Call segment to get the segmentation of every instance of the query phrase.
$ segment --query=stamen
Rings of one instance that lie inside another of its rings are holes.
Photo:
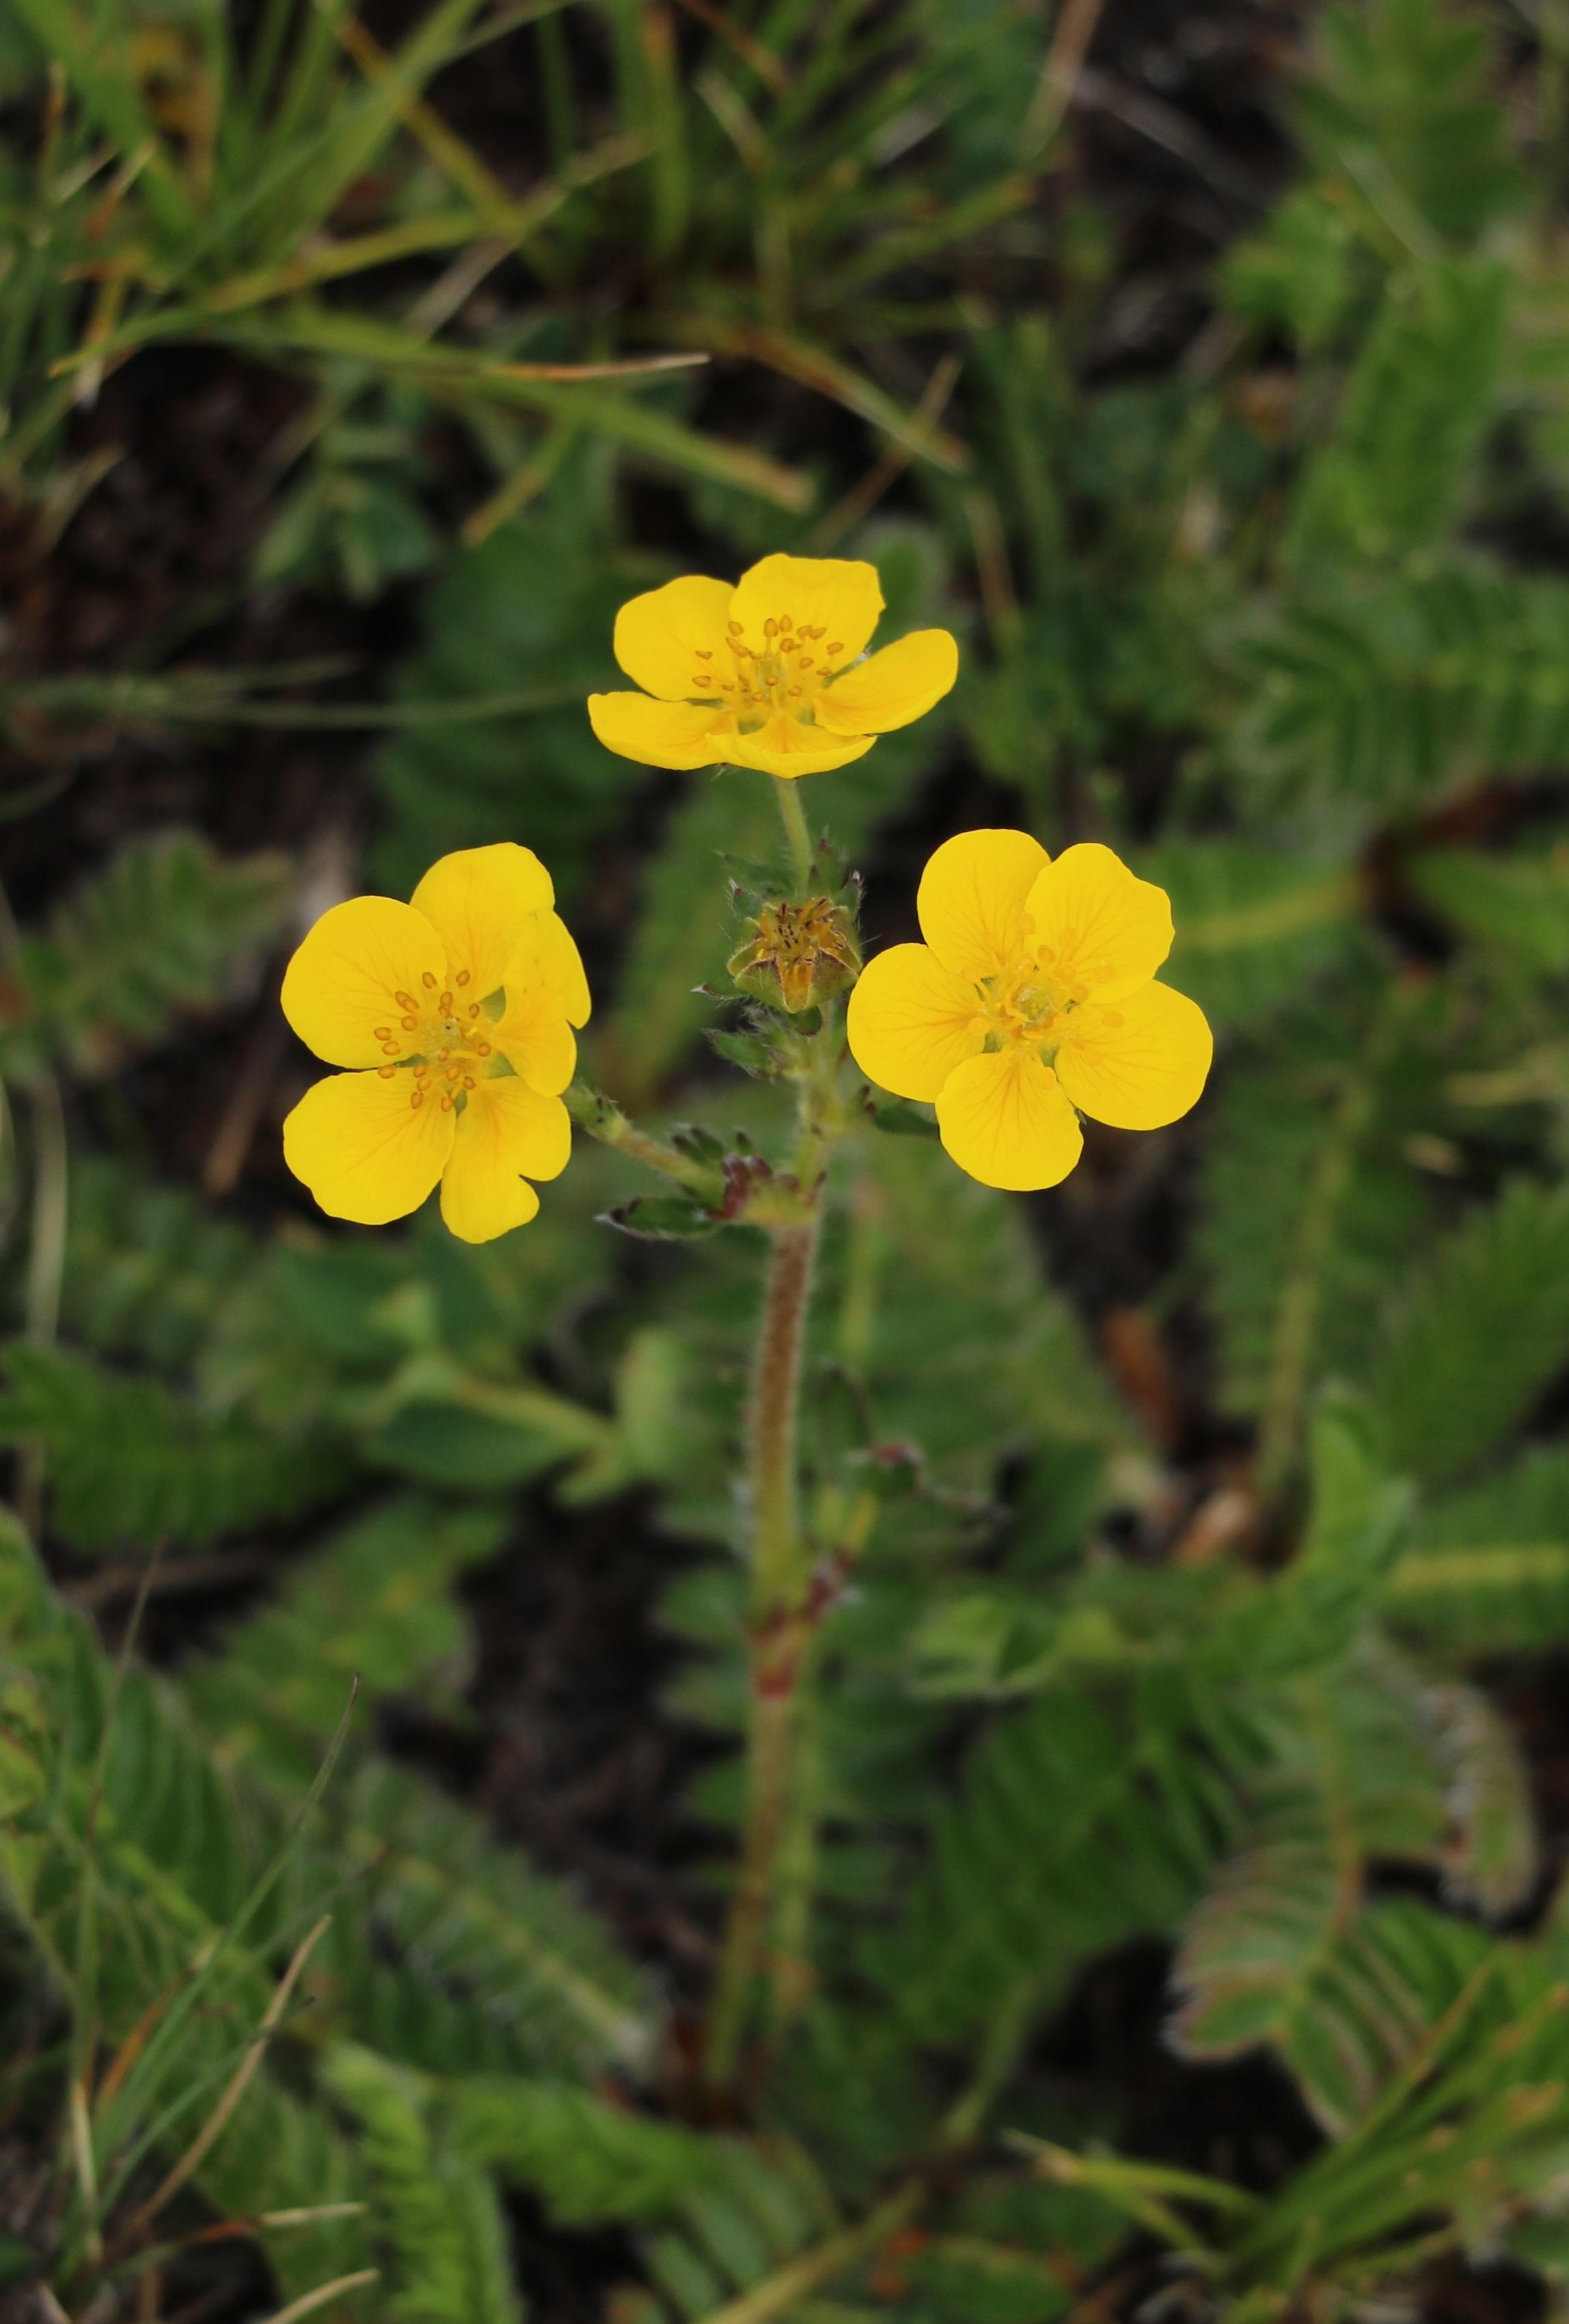
[[[384,1080],[394,1078],[397,1070],[395,1066],[390,1065],[385,1065],[378,1070],[379,1076]]]
[[[422,983],[427,990],[433,991],[436,989],[438,980],[431,972],[424,972],[422,975]]]
[[[472,980],[472,972],[467,969],[463,969],[459,972],[456,978],[456,984],[460,989],[467,986]]]

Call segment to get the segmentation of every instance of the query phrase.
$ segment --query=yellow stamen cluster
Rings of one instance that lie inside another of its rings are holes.
[[[819,653],[815,649],[827,633],[824,625],[797,624],[792,613],[785,612],[764,621],[762,646],[748,644],[741,622],[731,619],[727,624],[727,644],[737,663],[729,678],[720,678],[711,650],[696,649],[696,659],[705,666],[693,674],[693,691],[701,697],[731,696],[738,715],[761,714],[758,721],[781,709],[801,718],[823,684],[833,675],[834,659],[844,651],[843,641],[832,641]]]
[[[422,1001],[401,989],[392,996],[402,1013],[396,1028],[390,1024],[373,1028],[385,1057],[398,1061],[378,1068],[381,1079],[391,1079],[400,1066],[411,1065],[415,1085],[409,1105],[416,1109],[439,1089],[442,1111],[452,1111],[460,1093],[473,1089],[493,1053],[493,1045],[483,1036],[490,1021],[480,1001],[458,998],[454,990],[437,991],[437,979],[427,971],[421,980],[427,997]],[[471,983],[470,971],[463,970],[454,981],[460,991]]]
[[[1021,1043],[1040,1049],[1047,1061],[1067,1029],[1066,1019],[1085,1010],[1091,998],[1092,985],[1080,980],[1066,983],[1053,974],[1058,956],[1052,946],[1044,945],[1013,965],[1008,974],[982,980],[977,987],[990,1049]],[[1106,1030],[1119,1029],[1125,1020],[1119,1010],[1102,1008],[1094,1011],[1096,1022]],[[1110,981],[1115,970],[1110,963],[1099,963],[1091,973],[1096,985]]]

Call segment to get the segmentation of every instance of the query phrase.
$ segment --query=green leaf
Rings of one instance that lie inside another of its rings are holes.
[[[685,1197],[638,1197],[602,1214],[605,1222],[635,1238],[654,1240],[680,1240],[703,1238],[716,1231],[720,1222],[704,1205]]]
[[[0,1443],[42,1446],[52,1525],[75,1547],[92,1552],[133,1545],[144,1549],[162,1539],[194,1545],[265,1518],[290,1517],[333,1490],[342,1476],[341,1458],[319,1444],[290,1443],[262,1434],[239,1416],[214,1415],[151,1379],[111,1372],[75,1351],[15,1341],[4,1353],[7,1387],[0,1391]]]
[[[1352,374],[1336,432],[1313,460],[1298,489],[1287,533],[1287,554],[1293,561],[1346,555],[1375,562],[1396,559],[1441,538],[1463,510],[1478,445],[1491,410],[1501,355],[1509,275],[1491,259],[1432,261],[1408,281],[1394,283]]]
[[[185,834],[130,842],[100,871],[83,881],[55,910],[46,935],[23,937],[15,982],[0,1010],[0,1067],[23,1076],[57,1059],[88,1075],[109,1073],[130,1051],[157,1041],[180,1012],[207,1008],[225,997],[237,972],[280,927],[289,897],[288,866],[275,855],[224,862],[201,840]]]
[[[1501,1446],[1569,1359],[1569,1190],[1519,1180],[1445,1238],[1393,1322],[1374,1373],[1372,1393],[1392,1462],[1419,1478],[1441,1480],[1460,1475]]]

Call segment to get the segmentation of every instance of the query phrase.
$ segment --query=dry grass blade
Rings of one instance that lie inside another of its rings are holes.
[[[191,2144],[128,2223],[122,2240],[132,2239],[150,2225],[167,2201],[191,2179],[233,2116],[261,2062],[293,1988],[314,1948],[330,1923],[330,1916],[323,1916],[304,1938],[292,1957],[262,2020],[256,2037]]]
[[[265,2320],[265,2324],[298,2324],[298,2320],[346,2292],[378,2280],[381,2271],[375,2268],[366,2268],[341,2277],[302,2295]]]

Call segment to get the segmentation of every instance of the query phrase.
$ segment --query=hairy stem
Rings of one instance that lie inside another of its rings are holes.
[[[638,1130],[611,1099],[597,1092],[581,1078],[571,1084],[563,1099],[574,1121],[592,1136],[628,1156],[631,1159],[673,1179],[705,1204],[716,1204],[723,1194],[722,1178],[715,1169]]]
[[[814,853],[800,798],[798,779],[774,777],[774,788],[790,850],[800,899],[804,899],[809,892]]]
[[[805,1223],[774,1230],[765,1303],[755,1357],[750,1416],[752,1560],[748,1794],[741,1866],[728,1923],[709,2037],[706,2072],[711,2087],[726,2088],[733,2080],[769,1918],[776,1861],[790,1795],[791,1731],[804,1642],[796,1617],[809,1580],[803,1558],[796,1503],[797,1408],[804,1328],[819,1225],[815,1212]]]

